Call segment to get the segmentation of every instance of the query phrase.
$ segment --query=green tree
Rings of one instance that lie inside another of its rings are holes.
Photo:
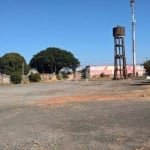
[[[27,65],[25,60],[24,57],[17,53],[8,53],[4,55],[5,56],[0,57],[0,73],[1,73],[9,75],[13,74],[15,72],[22,74],[24,70],[24,74],[27,74],[29,71],[29,66]]]
[[[75,69],[80,63],[78,59],[74,57],[74,55],[70,52],[58,48],[52,47],[53,48],[48,48],[45,50],[40,51],[40,52],[33,56],[33,57],[30,62],[30,66],[31,68],[35,68],[41,73],[51,73],[55,72],[58,73],[61,68],[65,67],[69,67],[75,70]]]
[[[146,73],[149,74],[150,74],[150,60],[147,60],[144,64],[144,68],[146,69]]]

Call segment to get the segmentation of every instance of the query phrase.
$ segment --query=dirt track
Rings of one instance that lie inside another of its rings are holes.
[[[0,150],[150,150],[150,87],[149,82],[141,80],[137,80],[131,81],[123,80],[121,81],[67,81],[51,83],[44,83],[21,85],[0,86]]]

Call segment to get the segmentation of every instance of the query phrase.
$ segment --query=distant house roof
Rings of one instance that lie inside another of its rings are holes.
[[[72,73],[73,71],[71,68],[67,67],[63,67],[62,70],[61,68],[59,72]]]
[[[36,73],[40,73],[36,70],[38,69],[32,68],[27,75],[28,77],[31,73],[35,74]]]

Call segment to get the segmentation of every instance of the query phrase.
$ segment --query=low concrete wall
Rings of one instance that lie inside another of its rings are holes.
[[[0,75],[0,84],[10,84],[10,76],[8,75]]]

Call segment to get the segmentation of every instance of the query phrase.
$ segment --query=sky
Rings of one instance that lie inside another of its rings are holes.
[[[80,60],[81,65],[114,65],[114,39],[112,33],[112,28],[118,25],[125,27],[126,32],[125,39],[125,47],[127,64],[132,64],[132,52],[131,15],[130,0],[0,0],[0,57],[7,53],[16,52],[23,56],[28,64],[33,56],[42,50],[44,50],[49,47],[55,47],[69,51],[74,54],[74,56]],[[137,64],[143,63],[146,59],[150,59],[150,21],[147,20],[150,18],[150,0],[135,0],[136,35],[136,54]]]

